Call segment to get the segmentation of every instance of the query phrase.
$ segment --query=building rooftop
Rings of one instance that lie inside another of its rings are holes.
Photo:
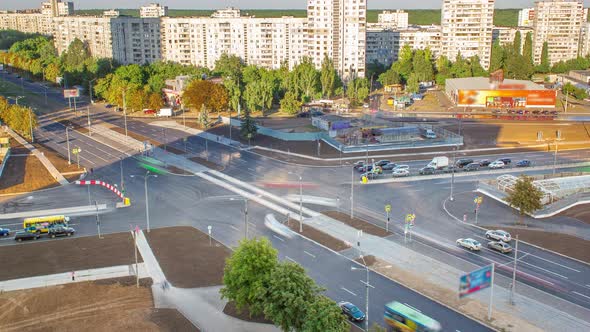
[[[452,86],[454,89],[463,90],[492,90],[490,89],[499,90],[546,90],[546,88],[531,81],[525,80],[504,79],[502,83],[493,85],[488,77],[472,77],[468,78],[455,78],[446,80],[446,85]]]

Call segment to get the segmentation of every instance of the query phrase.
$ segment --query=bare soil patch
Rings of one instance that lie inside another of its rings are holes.
[[[145,233],[152,249],[166,277],[175,287],[190,288],[214,286],[222,284],[223,272],[225,261],[231,254],[231,250],[213,239],[210,246],[208,235],[192,227],[180,226],[155,229],[149,233]]]
[[[160,332],[187,332],[191,331],[200,332],[200,330],[196,327],[178,311],[176,309],[154,308],[151,313],[149,318],[151,322],[152,322],[158,326]]]
[[[376,262],[377,261],[375,256],[371,255],[367,255],[369,256],[364,256],[364,262],[363,259],[359,257],[360,258],[355,259],[355,261],[362,265],[364,265],[366,262],[366,265],[370,267],[374,265]]]
[[[241,311],[237,309],[234,302],[230,301],[224,306],[223,313],[229,316],[245,321],[258,323],[269,324],[273,324],[273,322],[265,318],[264,314],[262,314],[251,316],[250,312],[249,312],[248,308],[243,308]]]
[[[335,211],[328,211],[322,213],[327,216],[337,220],[354,228],[361,230],[366,233],[377,236],[381,237],[385,237],[394,234],[386,231],[382,228],[364,220],[357,218],[351,219],[349,215],[341,212]]]
[[[192,157],[188,159],[211,169],[217,170],[218,171],[222,171],[225,167],[216,163],[212,162],[200,157]]]
[[[574,218],[579,220],[588,224],[590,224],[590,204],[582,204],[584,205],[579,205],[569,209],[559,214],[560,216],[564,216]]]
[[[61,273],[79,270],[131,264],[135,262],[133,238],[128,231],[123,233],[109,234],[100,239],[96,236],[90,237],[68,238],[56,240],[38,242],[30,241],[26,243],[4,246],[0,252],[0,261],[4,265],[0,272],[0,280],[8,280],[43,275]],[[142,261],[141,256],[138,251],[138,260]]]
[[[544,248],[590,263],[590,241],[585,240],[571,235],[563,234],[552,232],[547,232],[539,230],[528,229],[520,227],[490,226],[484,226],[489,229],[503,229],[511,233],[513,237],[518,233],[519,239]]]
[[[34,155],[20,156],[11,155],[6,162],[5,168],[0,180],[0,194],[5,194],[27,192],[56,186],[59,184],[50,174],[42,163]],[[29,149],[25,149],[28,153]],[[17,154],[13,152],[12,154]]]
[[[11,154],[28,154],[31,152],[28,149],[13,138],[12,137],[11,135],[6,136],[10,138],[9,143],[10,141]]]
[[[303,223],[303,232],[299,233],[299,221],[290,219],[287,224],[290,229],[304,236],[325,246],[335,251],[339,251],[351,248],[345,242],[339,239],[333,237],[310,226]]]
[[[35,143],[34,146],[48,158],[48,159],[60,173],[76,173],[74,174],[62,174],[69,182],[73,181],[78,180],[84,169],[79,169],[75,163],[69,164],[68,165],[67,156],[63,156],[54,150],[45,146]]]

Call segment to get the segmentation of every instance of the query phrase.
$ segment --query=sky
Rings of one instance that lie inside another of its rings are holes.
[[[246,9],[305,9],[308,0],[280,0],[271,2],[266,0],[162,0],[139,1],[135,0],[74,0],[75,8],[82,9],[105,8],[137,8],[141,5],[153,2],[158,2],[163,5],[167,5],[170,9],[216,9],[231,6]],[[440,8],[443,0],[419,0],[415,1],[401,0],[368,0],[368,9],[423,9]],[[1,0],[0,9],[13,9],[38,8],[43,0]],[[496,8],[517,8],[532,7],[535,0],[496,0]],[[590,0],[583,0],[586,7],[590,7]]]

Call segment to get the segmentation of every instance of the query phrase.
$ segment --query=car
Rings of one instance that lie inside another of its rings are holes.
[[[485,237],[489,239],[498,240],[496,241],[510,242],[511,240],[511,236],[508,232],[501,230],[489,230],[485,233]]]
[[[444,173],[452,173],[457,171],[458,167],[453,165],[451,165],[444,167],[443,170]]]
[[[297,117],[300,118],[306,118],[310,117],[310,113],[307,111],[303,111],[305,112],[301,112],[297,114]]]
[[[375,165],[382,167],[383,166],[390,163],[390,161],[388,160],[380,160],[376,162]]]
[[[500,169],[505,167],[506,166],[503,161],[497,160],[488,165],[489,168],[492,169]]]
[[[150,109],[143,109],[143,113],[147,115],[154,115],[156,114],[156,110]]]
[[[488,242],[487,246],[491,249],[496,250],[503,253],[508,253],[512,251],[512,247],[508,244],[504,242],[500,241],[490,241],[492,242]]]
[[[552,115],[558,115],[558,111],[554,111],[556,110],[552,111],[549,113]]]
[[[427,166],[425,167],[424,167],[419,170],[419,174],[422,175],[428,175],[435,174],[436,169],[433,167]]]
[[[455,165],[460,168],[462,168],[474,162],[473,159],[460,159],[456,161]]]
[[[539,110],[534,110],[533,109],[532,114],[538,115],[540,112]]]
[[[463,167],[463,171],[475,171],[479,170],[479,163],[471,163]]]
[[[396,165],[394,168],[394,170],[405,169],[405,170],[409,170],[410,167],[407,165]]]
[[[402,177],[409,176],[409,170],[407,169],[394,169],[392,173],[392,177]]]
[[[14,239],[18,242],[20,242],[24,240],[35,240],[39,238],[40,238],[40,234],[26,231],[19,231],[15,233],[15,235]]]
[[[377,178],[379,174],[374,172],[366,172],[362,174],[361,173],[360,179],[362,182],[363,177],[367,177],[367,179],[373,179]]]
[[[386,164],[381,167],[383,171],[384,170],[392,170],[398,165],[395,163],[391,163],[391,162],[387,164]]]
[[[20,75],[16,75],[17,80],[18,79],[22,77]]]
[[[10,230],[6,228],[0,228],[0,236],[9,236]]]
[[[358,307],[351,303],[349,302],[343,301],[338,303],[338,305],[341,309],[343,314],[349,319],[352,321],[363,321],[365,318],[365,313],[362,312]]]
[[[491,163],[491,161],[487,159],[484,159],[479,161],[479,165],[482,167],[486,167],[490,165]]]
[[[531,166],[531,161],[529,160],[521,160],[516,163],[516,167],[527,167]]]
[[[75,229],[74,228],[63,225],[55,225],[57,226],[50,227],[48,231],[48,235],[52,238],[54,238],[58,236],[70,236],[74,234],[75,233]]]
[[[521,115],[524,114],[524,111],[522,110],[518,110],[517,113],[517,114]]]
[[[321,111],[312,111],[310,114],[311,117],[316,117],[323,116],[325,113]]]
[[[511,165],[511,159],[509,158],[499,158],[496,160],[502,161],[507,167],[510,163]]]
[[[472,251],[477,251],[481,250],[481,243],[471,238],[461,238],[456,241],[457,245],[468,249]]]
[[[365,164],[364,161],[358,161],[352,165],[355,170],[359,170],[359,169],[364,167]]]
[[[549,111],[547,110],[543,110],[541,113],[545,115],[548,115],[549,113]]]
[[[107,104],[106,103],[105,108],[111,108],[114,106],[111,104]]]

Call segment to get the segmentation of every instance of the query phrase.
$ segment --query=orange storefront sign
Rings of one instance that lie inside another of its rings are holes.
[[[510,99],[514,101],[514,104],[519,106],[509,106],[512,107],[527,107],[531,108],[538,107],[555,107],[556,103],[556,91],[552,90],[458,90],[458,95],[457,102],[458,106],[487,107],[491,100],[497,101]]]

